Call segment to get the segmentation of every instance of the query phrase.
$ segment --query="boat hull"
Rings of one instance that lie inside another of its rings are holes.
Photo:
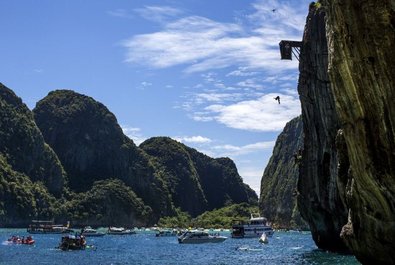
[[[199,239],[194,238],[192,239],[188,238],[184,239],[179,239],[179,243],[182,244],[195,244],[212,243],[219,243],[223,242],[228,238],[224,237],[217,237],[213,238],[209,238]]]
[[[95,233],[82,233],[83,236],[88,237],[101,237],[105,235],[105,233],[102,233],[99,232]]]

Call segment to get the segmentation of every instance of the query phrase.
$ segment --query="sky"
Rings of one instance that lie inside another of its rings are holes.
[[[270,157],[277,137],[287,122],[301,113],[299,97],[297,93],[298,60],[280,60],[279,42],[284,39],[301,40],[310,1],[244,0],[113,0],[0,0],[0,82],[13,90],[31,109],[51,91],[58,89],[70,89],[89,96],[102,103],[115,115],[124,132],[138,145],[149,137],[168,136],[212,157],[229,157],[233,159],[243,180],[259,194],[262,175]],[[281,105],[273,99],[280,95]]]

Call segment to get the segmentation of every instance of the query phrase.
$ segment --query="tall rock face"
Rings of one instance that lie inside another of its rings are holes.
[[[330,52],[329,61],[329,71],[337,110],[341,124],[342,130],[338,136],[342,138],[344,149],[342,167],[346,173],[346,197],[349,207],[348,222],[343,230],[342,235],[348,245],[359,260],[366,264],[395,264],[395,122],[395,14],[395,2],[391,0],[358,1],[354,0],[347,1],[333,0],[323,2],[328,15],[327,26],[327,33]]]
[[[46,141],[57,153],[69,177],[70,189],[77,191],[86,191],[90,189],[95,181],[113,178],[121,179],[127,185],[131,187],[135,193],[159,215],[172,214],[172,205],[163,181],[156,173],[146,154],[142,151],[127,137],[123,133],[114,115],[102,104],[87,96],[68,90],[59,90],[48,93],[48,96],[38,102],[34,111],[35,120]]]
[[[67,181],[65,173],[58,158],[53,150],[44,142],[44,138],[35,123],[32,113],[22,101],[14,92],[0,83],[0,152],[14,171],[19,172],[27,176],[34,182],[38,181],[43,182],[50,192],[56,196],[60,196]]]
[[[207,201],[199,181],[199,177],[194,166],[190,156],[184,145],[167,137],[154,137],[156,138],[151,138],[142,143],[139,147],[152,157],[155,162],[157,168],[160,173],[162,178],[167,184],[173,202],[175,206],[181,208],[181,210],[187,212],[193,216],[196,216],[207,209]]]
[[[307,224],[301,219],[299,211],[297,208],[296,197],[296,191],[299,174],[299,164],[300,156],[299,151],[303,149],[303,124],[301,116],[300,116],[288,122],[283,131],[278,137],[271,157],[265,169],[261,182],[261,189],[259,203],[259,208],[262,213],[275,227],[284,228],[307,228]]]
[[[298,185],[298,202],[300,213],[310,226],[313,238],[318,247],[327,250],[345,252],[349,250],[340,237],[340,233],[344,224],[347,223],[347,216],[348,212],[344,198],[344,189],[338,188],[346,184],[344,180],[338,177],[338,158],[336,148],[336,137],[340,124],[335,109],[334,99],[328,73],[328,53],[325,26],[325,13],[323,8],[319,8],[319,4],[312,3],[307,17],[300,58],[298,91],[301,99],[304,137],[304,145],[300,167],[300,175]]]
[[[251,204],[257,204],[258,199],[256,194],[247,184],[243,183],[243,180],[238,173],[235,163],[229,158],[218,158],[214,159],[203,154],[192,148],[186,147],[194,164],[203,190],[208,203],[208,210],[218,209],[227,205],[247,202]]]
[[[167,137],[154,137],[143,142],[139,147],[152,156],[162,177],[166,182],[174,203],[176,207],[178,207],[194,216],[202,213],[205,211],[223,207],[228,204],[247,202],[256,203],[257,199],[257,195],[248,185],[244,184],[242,179],[239,175],[233,161],[228,158],[220,158],[214,159]]]

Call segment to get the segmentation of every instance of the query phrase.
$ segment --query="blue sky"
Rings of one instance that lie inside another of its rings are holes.
[[[270,157],[276,139],[286,122],[300,114],[300,104],[297,93],[298,61],[280,61],[278,42],[283,39],[301,40],[310,1],[240,0],[165,0],[161,1],[141,0],[96,1],[58,0],[0,0],[0,78],[1,82],[16,92],[32,110],[37,102],[54,89],[70,89],[90,96],[106,105],[116,116],[125,133],[138,144],[152,136],[169,136],[212,157],[228,156],[234,160],[243,179],[259,194],[261,176]],[[281,98],[281,105],[273,99],[278,94]]]

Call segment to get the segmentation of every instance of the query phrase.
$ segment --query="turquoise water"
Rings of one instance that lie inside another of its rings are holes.
[[[318,250],[314,244],[309,233],[287,232],[276,232],[267,245],[261,245],[257,239],[236,239],[228,238],[225,242],[216,244],[201,244],[197,245],[185,244],[179,244],[176,237],[163,237],[157,238],[154,233],[140,233],[126,236],[108,235],[98,238],[87,238],[87,244],[96,246],[96,250],[74,251],[65,252],[54,248],[59,244],[61,235],[32,235],[36,242],[35,246],[19,245],[9,245],[5,242],[9,236],[16,234],[22,236],[27,235],[26,230],[6,229],[0,229],[0,264],[12,265],[17,264],[80,264],[110,265],[133,264],[228,264],[232,265],[255,264],[359,264],[353,256],[345,256],[326,252]],[[225,237],[231,234],[224,233]]]

